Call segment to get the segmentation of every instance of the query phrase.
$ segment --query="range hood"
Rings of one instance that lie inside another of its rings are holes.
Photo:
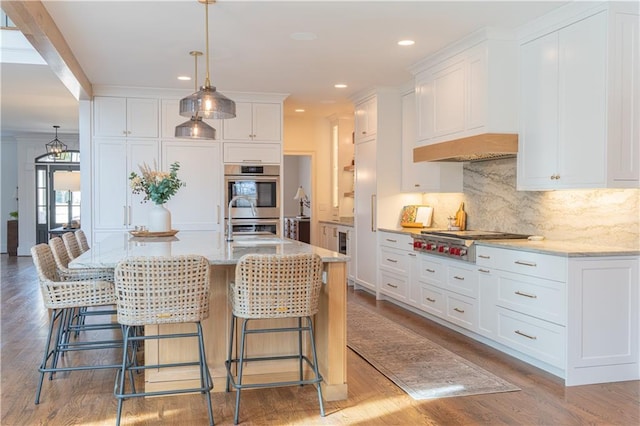
[[[498,133],[487,133],[479,135],[426,145],[413,149],[413,162],[420,162],[427,161],[436,162],[464,162],[483,161],[515,157],[518,149],[518,134]]]

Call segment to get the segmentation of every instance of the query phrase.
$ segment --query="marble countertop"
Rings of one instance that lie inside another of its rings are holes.
[[[341,226],[345,226],[352,227],[354,226],[354,218],[350,217],[342,217],[338,219],[324,220],[320,220],[317,222],[322,223],[323,223]]]
[[[114,268],[121,259],[131,256],[164,256],[196,254],[205,256],[212,265],[235,265],[240,257],[246,254],[254,253],[259,254],[287,254],[316,253],[322,258],[323,262],[345,262],[349,260],[349,256],[293,240],[274,237],[261,236],[249,238],[245,236],[236,238],[234,242],[225,242],[224,233],[209,231],[182,231],[173,237],[134,237],[127,232],[118,232],[108,236],[100,242],[93,242],[90,250],[70,262],[70,268],[101,267]]]
[[[594,257],[617,256],[635,256],[640,255],[640,243],[636,246],[631,247],[608,244],[606,242],[578,241],[568,241],[548,240],[547,239],[540,241],[518,240],[486,240],[476,241],[476,245],[494,247],[525,251],[535,252],[560,256],[573,257]],[[436,230],[429,228],[379,228],[379,231],[389,232],[403,234],[419,234],[423,230]]]

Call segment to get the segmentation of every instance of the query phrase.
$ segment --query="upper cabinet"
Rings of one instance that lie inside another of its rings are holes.
[[[402,192],[463,192],[463,163],[434,162],[413,162],[413,151],[416,141],[416,108],[415,93],[411,92],[403,95],[402,102]]]
[[[232,119],[226,119],[223,123],[225,140],[252,141],[282,141],[282,110],[281,103],[247,102],[236,102],[236,117]]]
[[[415,90],[417,114],[417,146],[420,146],[487,133],[517,133],[517,43],[510,33],[502,33],[489,29],[483,29],[414,65],[411,70],[415,75]]]
[[[610,6],[605,4],[576,13],[569,21],[564,13],[561,17],[549,16],[535,24],[521,40],[520,55],[521,82],[520,87],[520,133],[518,159],[518,190],[531,190],[624,187],[638,187],[640,180],[640,82],[637,77],[640,73],[640,48],[638,3],[618,3]]]
[[[94,135],[100,137],[122,137],[145,138],[158,138],[159,132],[159,103],[158,99],[146,98],[135,98],[113,97],[96,96],[94,100]]]
[[[370,138],[376,135],[377,129],[377,99],[374,97],[367,99],[356,105],[355,110],[355,140],[361,140]]]

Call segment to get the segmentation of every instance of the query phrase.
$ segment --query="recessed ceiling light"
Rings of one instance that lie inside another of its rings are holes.
[[[317,35],[313,33],[309,32],[295,32],[297,33],[292,33],[290,34],[290,38],[300,41],[310,41],[315,40],[317,39]]]
[[[178,80],[185,81],[190,81],[191,79],[191,77],[187,76],[178,76]]]
[[[337,88],[346,88],[347,86],[346,84],[338,83],[339,84],[335,84],[334,87]]]
[[[295,109],[295,112],[300,113],[305,112],[305,109],[297,108],[299,109]]]
[[[406,39],[408,40],[400,40],[398,43],[398,45],[403,46],[410,46],[415,44],[415,41]]]

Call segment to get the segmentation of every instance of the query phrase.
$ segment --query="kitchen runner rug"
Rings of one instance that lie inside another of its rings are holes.
[[[519,388],[412,331],[358,304],[348,302],[347,323],[347,346],[416,400],[420,400],[491,393],[518,391]]]

